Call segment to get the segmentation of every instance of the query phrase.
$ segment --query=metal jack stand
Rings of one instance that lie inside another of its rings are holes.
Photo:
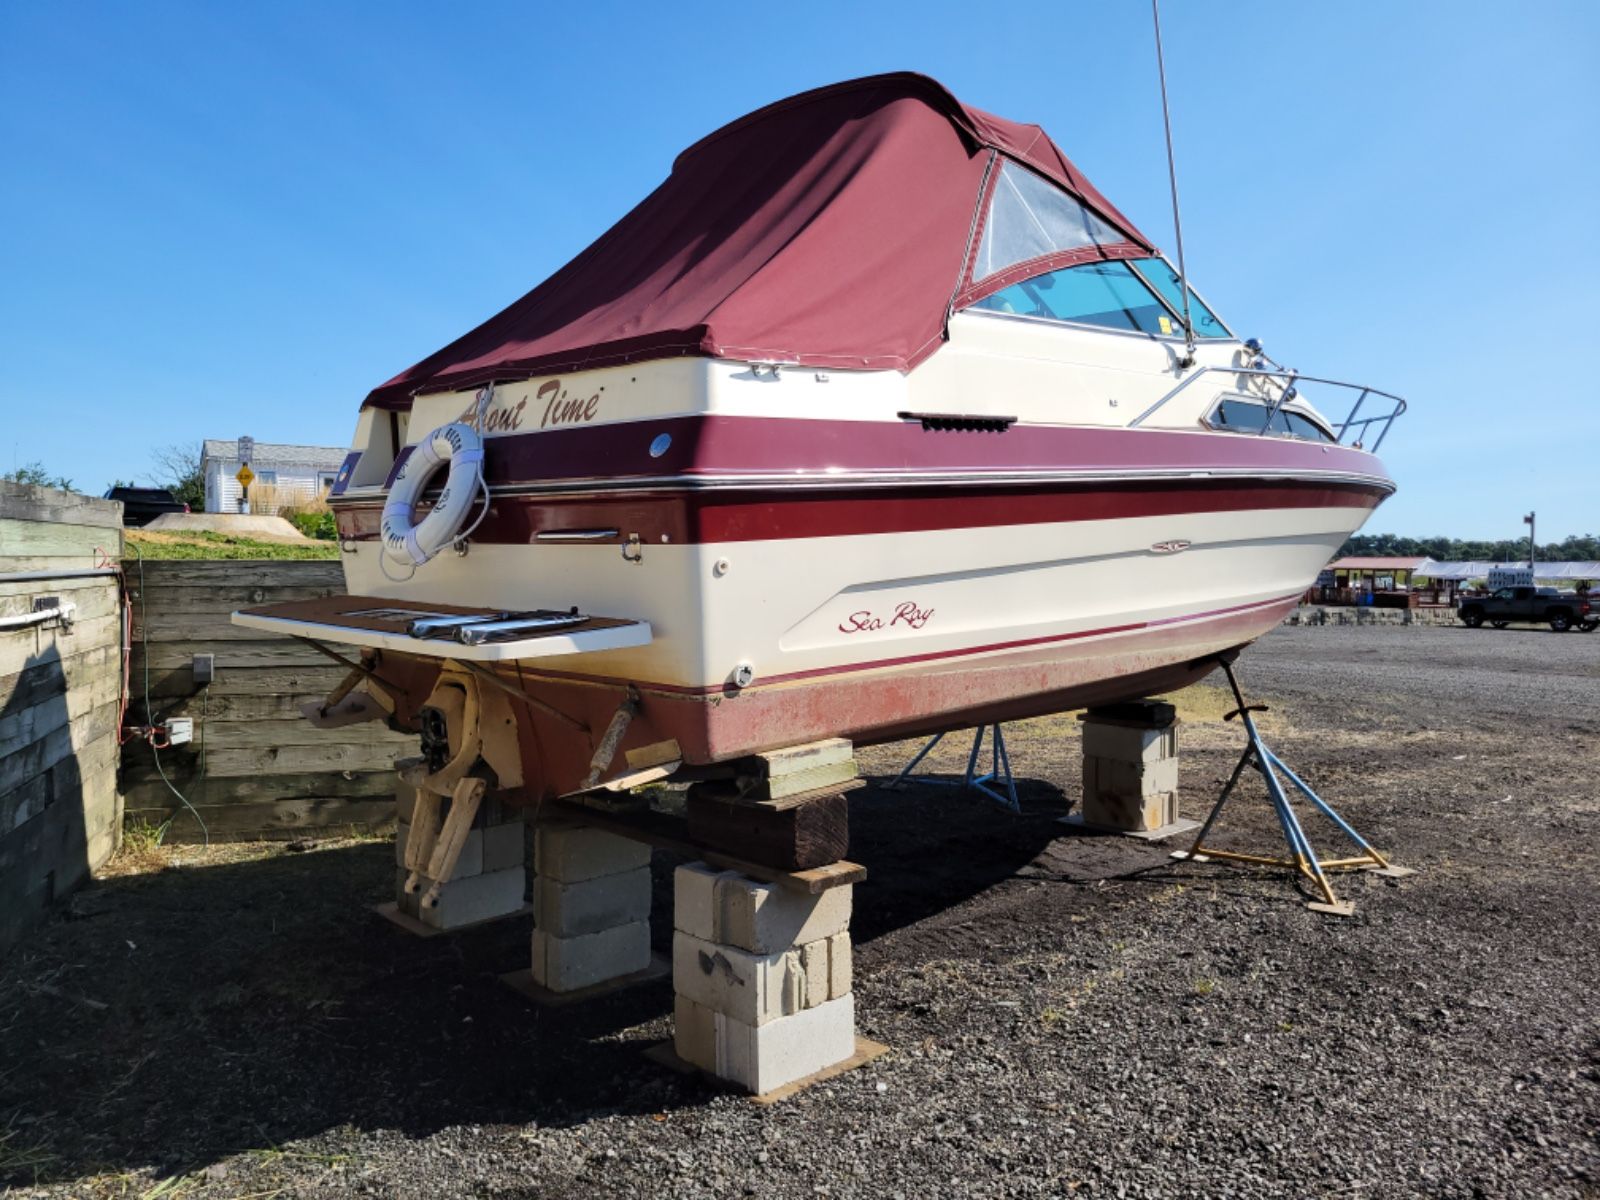
[[[1411,869],[1393,866],[1267,747],[1250,713],[1267,711],[1267,705],[1248,705],[1228,661],[1219,659],[1238,705],[1225,719],[1241,718],[1248,741],[1231,776],[1189,850],[1172,852],[1175,859],[1203,862],[1211,859],[1293,868],[1316,885],[1324,899],[1306,904],[1311,911],[1347,917],[1355,912],[1353,904],[1338,900],[1325,873],[1332,869],[1360,868],[1390,877],[1403,877],[1416,873]],[[1281,858],[1215,849],[1202,845],[1246,767],[1258,768],[1293,857]],[[1319,861],[1278,777],[1279,771],[1319,811],[1327,817],[1363,852],[1359,856]]]
[[[944,737],[944,733],[937,734],[926,743],[887,787],[894,790],[908,780],[931,786],[951,786],[976,791],[1001,807],[1020,815],[1020,806],[1000,723],[977,727],[962,782],[925,776],[914,776],[910,774]],[[988,773],[977,775],[978,763],[985,736],[992,729],[991,754],[991,767]],[[988,785],[997,780],[1004,784],[1005,794],[996,791]]]

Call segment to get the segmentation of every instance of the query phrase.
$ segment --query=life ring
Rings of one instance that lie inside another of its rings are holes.
[[[479,489],[483,487],[482,468],[484,449],[476,430],[459,421],[436,428],[419,443],[399,471],[383,510],[380,532],[385,551],[402,552],[416,567],[424,564],[457,538]],[[450,470],[444,487],[427,516],[414,523],[414,509],[429,480],[446,464]]]

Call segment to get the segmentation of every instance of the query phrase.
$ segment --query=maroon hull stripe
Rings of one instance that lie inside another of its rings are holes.
[[[637,533],[645,544],[692,544],[878,534],[1254,510],[1340,507],[1374,509],[1387,489],[1357,484],[1172,480],[1123,484],[1019,488],[973,487],[854,489],[839,494],[799,490],[664,493],[546,499],[535,495],[499,496],[472,539],[483,544],[529,544],[540,531],[616,529],[615,542]],[[375,538],[381,517],[381,506],[341,507],[337,519],[341,535],[357,539]]]
[[[1315,472],[1387,477],[1380,462],[1366,451],[1289,439],[1236,434],[1074,426],[1014,425],[1003,432],[926,431],[918,421],[843,421],[706,415],[632,421],[595,426],[526,430],[487,439],[486,474],[492,486],[552,486],[567,481],[625,481],[642,478],[771,476],[825,478],[857,472],[929,473],[1088,470],[1119,472],[1224,470],[1269,473]],[[670,444],[659,457],[651,457],[650,444],[661,434],[670,434]]]

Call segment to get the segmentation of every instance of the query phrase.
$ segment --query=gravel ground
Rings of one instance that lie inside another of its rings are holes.
[[[1077,800],[1077,723],[1058,716],[1007,730],[1025,809],[1014,818],[950,789],[854,793],[854,855],[873,872],[856,894],[856,989],[860,1031],[891,1046],[888,1056],[768,1109],[653,1065],[640,1052],[669,1035],[670,985],[662,981],[576,1009],[535,1009],[496,981],[527,958],[524,921],[427,942],[407,938],[363,911],[392,885],[390,846],[380,841],[330,841],[305,854],[263,846],[129,856],[0,965],[0,1179],[25,1196],[257,1197],[932,1196],[1600,1196],[1600,870],[1600,636],[1443,628],[1282,628],[1244,656],[1240,669],[1276,749],[1373,839],[1422,874],[1402,881],[1342,876],[1355,918],[1317,917],[1286,874],[1170,862],[1165,847],[1071,833],[1055,822]],[[1181,695],[1187,811],[1200,811],[1238,754],[1223,692],[1203,685]],[[1257,786],[1230,805],[1219,842],[1272,848],[1275,828]],[[670,861],[658,854],[657,946],[670,939]],[[911,747],[866,751],[867,769],[890,774]],[[1338,848],[1331,828],[1310,825],[1320,846]]]

